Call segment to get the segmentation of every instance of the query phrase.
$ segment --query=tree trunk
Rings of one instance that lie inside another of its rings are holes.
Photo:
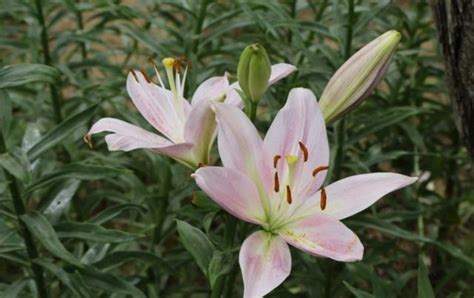
[[[446,75],[450,96],[454,104],[461,135],[470,155],[474,159],[474,0],[431,0],[431,4],[435,19],[439,39],[445,59],[446,69]]]

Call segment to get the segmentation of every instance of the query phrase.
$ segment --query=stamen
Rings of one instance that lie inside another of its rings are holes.
[[[278,172],[275,172],[274,177],[274,191],[278,193],[279,191],[279,186],[280,188],[279,183]]]
[[[291,190],[289,185],[286,186],[286,191],[287,197],[286,197],[288,205],[289,204],[293,203],[292,202],[292,197]]]
[[[278,161],[281,159],[281,155],[275,155],[273,159],[273,165],[275,169],[276,169]]]
[[[148,77],[144,70],[142,69],[140,69],[140,71],[144,77],[147,83],[151,83],[151,81]]]
[[[137,83],[138,82],[139,82],[138,78],[133,69],[130,68],[130,72],[131,72]]]
[[[307,147],[301,142],[299,142],[299,146],[300,148],[303,153],[303,161],[306,162],[308,160],[309,154]]]
[[[321,166],[316,168],[315,168],[312,173],[313,178],[314,177],[320,172],[328,169],[330,167],[326,166]]]
[[[326,192],[324,188],[322,188],[321,191],[320,206],[321,210],[325,210],[327,202],[327,196]]]

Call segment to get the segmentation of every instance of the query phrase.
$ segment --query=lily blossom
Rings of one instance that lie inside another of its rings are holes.
[[[87,143],[91,146],[91,135],[103,132],[111,132],[105,138],[109,151],[130,151],[136,149],[143,148],[158,152],[172,158],[193,169],[209,162],[209,153],[215,138],[215,115],[210,105],[210,101],[218,101],[237,106],[243,106],[239,94],[234,88],[239,88],[236,84],[229,84],[227,75],[209,78],[197,88],[190,103],[183,96],[188,68],[186,64],[183,75],[181,78],[182,67],[186,62],[180,59],[167,58],[163,59],[170,90],[166,89],[164,84],[155,65],[155,69],[160,86],[153,83],[144,72],[131,70],[127,79],[127,91],[135,106],[141,114],[161,135],[150,132],[142,128],[115,118],[102,118],[94,124],[84,138]],[[293,72],[296,68],[292,65],[283,63],[272,66],[272,76],[270,80],[273,83]]]
[[[240,251],[239,260],[244,282],[244,297],[260,297],[270,292],[286,279],[291,269],[291,257],[288,244],[315,256],[325,257],[344,262],[362,260],[363,246],[357,236],[340,221],[365,209],[388,193],[414,183],[418,179],[394,173],[375,173],[351,176],[323,187],[329,161],[329,149],[325,122],[314,95],[309,89],[297,88],[290,91],[287,103],[277,115],[263,141],[254,126],[241,110],[229,105],[214,103],[218,125],[218,148],[224,167],[202,167],[192,175],[199,187],[224,209],[239,219],[261,226],[262,230],[253,233],[243,243]]]

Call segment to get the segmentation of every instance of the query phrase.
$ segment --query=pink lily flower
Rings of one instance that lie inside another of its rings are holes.
[[[362,260],[363,246],[357,236],[340,221],[365,209],[388,193],[414,183],[418,179],[394,173],[373,173],[348,177],[322,188],[329,162],[329,150],[325,123],[314,94],[309,89],[297,88],[290,91],[287,103],[277,115],[263,141],[254,126],[241,110],[229,105],[214,103],[218,125],[218,148],[224,167],[204,167],[197,170],[193,175],[199,187],[224,209],[239,219],[262,226],[262,230],[253,233],[243,243],[240,251],[239,260],[244,282],[244,297],[260,297],[270,292],[286,279],[291,269],[291,258],[288,244],[315,256],[325,257],[344,262]]]
[[[91,144],[91,135],[103,132],[112,132],[105,137],[109,151],[129,151],[141,148],[149,149],[170,157],[193,169],[209,162],[209,153],[215,138],[215,117],[209,101],[225,101],[225,103],[237,106],[243,106],[239,95],[234,88],[239,88],[237,83],[230,85],[226,75],[211,78],[205,81],[196,89],[190,104],[183,95],[187,71],[186,67],[182,78],[180,74],[182,61],[167,57],[163,61],[166,71],[170,90],[166,89],[157,69],[155,68],[156,73],[161,86],[152,83],[145,73],[131,70],[127,79],[127,90],[135,106],[142,115],[161,135],[150,132],[142,128],[115,118],[102,118],[93,125],[85,137],[86,142]],[[282,63],[273,66],[269,85],[287,76],[297,69],[293,65]]]

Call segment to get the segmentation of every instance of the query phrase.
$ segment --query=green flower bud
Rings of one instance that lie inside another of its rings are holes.
[[[324,90],[319,101],[321,110],[327,123],[341,117],[359,105],[373,90],[381,80],[388,67],[390,59],[401,37],[400,33],[392,29],[380,36],[362,48],[347,60],[336,72],[329,81]]]
[[[271,66],[269,58],[264,47],[259,44],[252,44],[244,49],[240,57],[237,72],[238,82],[245,96],[250,100],[255,103],[259,101],[265,92],[268,86],[268,82],[271,74]]]

